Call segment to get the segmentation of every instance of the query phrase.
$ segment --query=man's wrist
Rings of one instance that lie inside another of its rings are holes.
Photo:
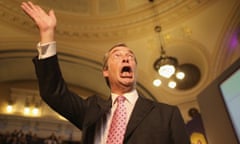
[[[47,43],[55,41],[54,40],[54,29],[50,29],[45,31],[40,31],[40,32],[41,41],[39,42],[43,43]]]

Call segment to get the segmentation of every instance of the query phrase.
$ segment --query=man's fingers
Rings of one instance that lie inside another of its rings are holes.
[[[41,19],[41,16],[39,15],[44,14],[46,15],[47,14],[42,11],[44,10],[38,10],[41,9],[39,6],[35,5],[31,2],[23,2],[21,6],[25,13],[26,13],[37,23],[39,23],[39,19]]]
[[[22,9],[28,14],[29,14],[31,10],[30,9],[26,2],[23,2],[21,6]]]
[[[55,10],[50,10],[49,12],[49,16],[52,17],[53,20],[56,21],[56,17],[54,11]]]
[[[24,11],[25,12],[31,17],[34,18],[35,16],[34,15],[34,11],[32,7],[32,6],[29,5],[29,3],[23,2],[21,6],[21,7]]]
[[[38,11],[37,7],[36,9],[37,5],[35,5],[31,2],[30,1],[28,2],[27,3],[29,7],[32,11]]]

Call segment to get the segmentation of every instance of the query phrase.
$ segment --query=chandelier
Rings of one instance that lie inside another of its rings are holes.
[[[178,66],[178,62],[177,58],[170,56],[167,55],[162,44],[163,43],[160,43],[160,48],[161,52],[160,53],[160,57],[155,61],[153,66],[155,70],[159,73],[159,75],[165,78],[170,78],[171,76],[175,74],[177,66]],[[161,26],[159,26],[157,25],[154,30],[159,34],[160,40],[161,41],[161,36],[160,34],[161,30]]]

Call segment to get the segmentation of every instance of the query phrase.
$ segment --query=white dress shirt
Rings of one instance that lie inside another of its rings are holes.
[[[37,49],[39,54],[38,57],[40,59],[44,59],[50,57],[54,55],[56,55],[56,42],[54,41],[46,43],[40,43],[40,41],[37,45]]]

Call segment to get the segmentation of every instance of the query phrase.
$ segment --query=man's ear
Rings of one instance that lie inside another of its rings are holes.
[[[103,70],[103,75],[104,77],[108,77],[109,75],[108,70]]]

